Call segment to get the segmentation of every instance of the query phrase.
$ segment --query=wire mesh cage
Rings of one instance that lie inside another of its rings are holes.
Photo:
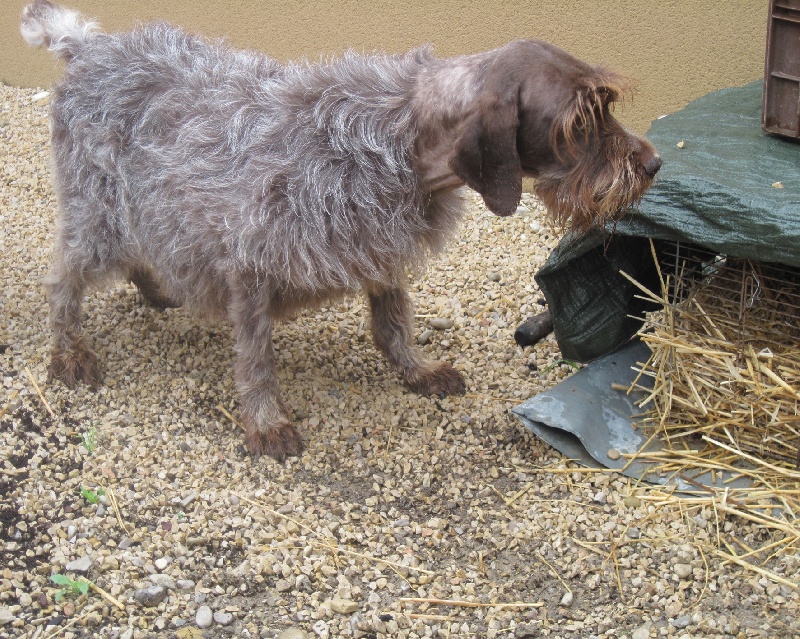
[[[764,462],[792,469],[800,468],[800,269],[727,257],[694,247],[674,244],[661,248],[659,259],[661,291],[647,293],[651,301],[659,303],[660,311],[650,314],[639,336],[653,351],[649,361],[642,368],[642,374],[653,378],[654,385],[647,398],[655,406],[645,422],[657,425],[672,447],[686,449],[699,439],[720,444],[735,455],[747,453]]]

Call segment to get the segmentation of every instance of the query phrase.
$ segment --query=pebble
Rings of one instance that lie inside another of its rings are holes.
[[[446,330],[452,328],[454,325],[454,321],[449,318],[434,318],[430,320],[429,325],[433,328],[437,330]]]
[[[197,610],[195,620],[197,626],[202,629],[208,628],[212,625],[213,619],[213,615],[212,611],[210,607],[206,605],[201,605]]]
[[[635,496],[627,496],[622,500],[626,508],[633,509],[639,508],[641,506],[642,502],[640,498]]]
[[[652,622],[647,622],[642,626],[634,630],[631,635],[631,639],[649,639],[650,635],[650,629],[652,626]]]
[[[277,637],[277,639],[309,639],[308,634],[303,630],[297,627],[291,627],[282,631]]]
[[[359,609],[359,604],[353,601],[349,600],[334,598],[327,602],[334,613],[343,614],[349,614],[355,612]]]
[[[94,562],[91,555],[85,555],[77,559],[70,562],[64,568],[69,572],[77,572],[86,573],[90,569]]]
[[[6,412],[11,415],[19,409],[22,405],[22,401],[18,396],[7,403],[7,408]]]
[[[178,579],[176,582],[176,586],[178,590],[183,591],[190,591],[194,589],[196,585],[195,581],[191,580],[183,579]]]
[[[166,574],[160,573],[149,575],[148,579],[155,585],[172,590],[177,590],[177,584],[175,580],[170,576]]]
[[[276,590],[281,593],[291,591],[293,587],[293,583],[286,579],[279,579],[275,585]]]
[[[4,606],[0,606],[0,627],[11,623],[16,620],[16,615],[12,614],[8,607]]]
[[[213,620],[217,623],[223,626],[226,626],[231,624],[234,618],[233,614],[229,612],[225,611],[215,611],[213,614]]]
[[[487,279],[492,282],[500,282],[501,278],[501,274],[499,272],[493,271],[489,271],[487,274]]]
[[[198,491],[193,491],[187,495],[180,500],[180,504],[182,508],[185,508],[191,504],[199,495]]]
[[[560,603],[561,607],[568,607],[572,605],[574,598],[573,592],[567,591],[562,597]]]
[[[163,601],[167,597],[168,593],[167,589],[162,586],[154,586],[138,589],[134,592],[134,599],[142,605],[146,607],[152,607],[156,606]]]
[[[682,563],[676,563],[673,567],[674,572],[679,579],[687,579],[692,576],[693,572],[693,568],[690,564]]]
[[[636,527],[628,527],[626,531],[626,536],[630,538],[631,539],[638,539],[641,537],[641,533],[639,529]]]
[[[615,461],[619,459],[620,459],[621,455],[620,451],[615,448],[613,448],[608,450],[607,455],[608,459]]]
[[[158,572],[162,572],[167,568],[171,562],[171,558],[167,557],[162,557],[154,560],[154,566],[160,571]]]
[[[675,628],[682,629],[688,627],[691,623],[691,617],[688,615],[682,615],[674,619],[671,623]]]
[[[329,626],[325,621],[320,619],[314,623],[312,629],[319,639],[327,639],[330,634],[330,630]]]

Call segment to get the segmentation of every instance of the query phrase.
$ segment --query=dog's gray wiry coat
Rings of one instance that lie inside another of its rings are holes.
[[[364,291],[370,301],[374,341],[414,390],[431,394],[464,392],[464,378],[448,364],[427,361],[413,346],[412,305],[406,292],[405,275],[443,247],[460,217],[460,186],[466,183],[480,191],[493,211],[508,215],[519,202],[521,174],[540,175],[546,165],[561,168],[574,147],[572,134],[558,140],[556,124],[532,124],[541,147],[534,162],[512,147],[513,167],[494,161],[484,146],[515,147],[514,141],[493,141],[491,129],[506,111],[501,103],[487,120],[481,96],[499,76],[490,72],[503,50],[441,61],[424,48],[397,56],[347,54],[331,63],[283,65],[261,54],[237,51],[160,23],[123,34],[103,34],[73,11],[39,0],[23,11],[21,30],[28,43],[47,46],[69,64],[52,100],[54,172],[61,213],[49,293],[54,340],[51,374],[69,384],[100,381],[97,363],[80,330],[80,302],[84,289],[120,277],[135,282],[146,299],[157,306],[184,305],[201,314],[226,316],[234,326],[237,355],[235,375],[248,447],[254,454],[267,453],[279,459],[301,452],[302,443],[279,396],[271,343],[272,321],[302,307],[351,292]],[[611,183],[625,172],[626,204],[640,196],[649,181],[629,158],[618,168],[597,168],[613,174],[595,200],[614,192]],[[544,43],[520,43],[535,48],[550,67],[563,58],[588,77],[597,70]],[[651,149],[644,141],[627,155],[636,158]],[[552,196],[553,207],[565,207],[569,193]],[[492,121],[470,125],[469,118]]]

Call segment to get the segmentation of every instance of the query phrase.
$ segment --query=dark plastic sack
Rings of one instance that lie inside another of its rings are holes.
[[[610,237],[600,229],[581,236],[569,235],[559,245],[535,277],[548,302],[553,322],[553,330],[563,357],[570,360],[587,362],[617,349],[639,330],[643,322],[635,319],[654,307],[635,297],[639,290],[619,272],[624,272],[651,290],[659,291],[659,282],[649,240],[642,238],[617,235]]]

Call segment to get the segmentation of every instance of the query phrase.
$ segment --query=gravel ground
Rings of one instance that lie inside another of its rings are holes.
[[[456,242],[415,287],[419,328],[427,351],[465,371],[470,387],[467,396],[442,400],[418,397],[405,389],[371,344],[360,299],[303,315],[278,327],[276,338],[282,388],[309,449],[284,465],[246,456],[238,428],[225,414],[238,411],[232,385],[232,343],[227,326],[207,324],[176,309],[161,312],[141,306],[133,289],[123,285],[88,297],[86,328],[103,363],[106,377],[97,392],[45,383],[49,336],[42,279],[48,269],[56,208],[49,180],[46,100],[34,101],[34,91],[0,87],[1,227],[0,368],[0,637],[198,638],[431,637],[674,638],[800,636],[797,591],[713,558],[717,524],[746,547],[757,549],[774,541],[768,533],[737,519],[726,521],[688,503],[659,505],[647,499],[647,490],[615,474],[583,471],[527,433],[508,409],[570,374],[551,338],[523,352],[512,341],[514,327],[539,309],[540,294],[532,277],[556,240],[533,200],[510,219],[495,218],[475,199]],[[800,556],[769,557],[768,551],[751,557],[785,578],[798,580]],[[60,594],[52,574],[95,584],[86,594]]]

